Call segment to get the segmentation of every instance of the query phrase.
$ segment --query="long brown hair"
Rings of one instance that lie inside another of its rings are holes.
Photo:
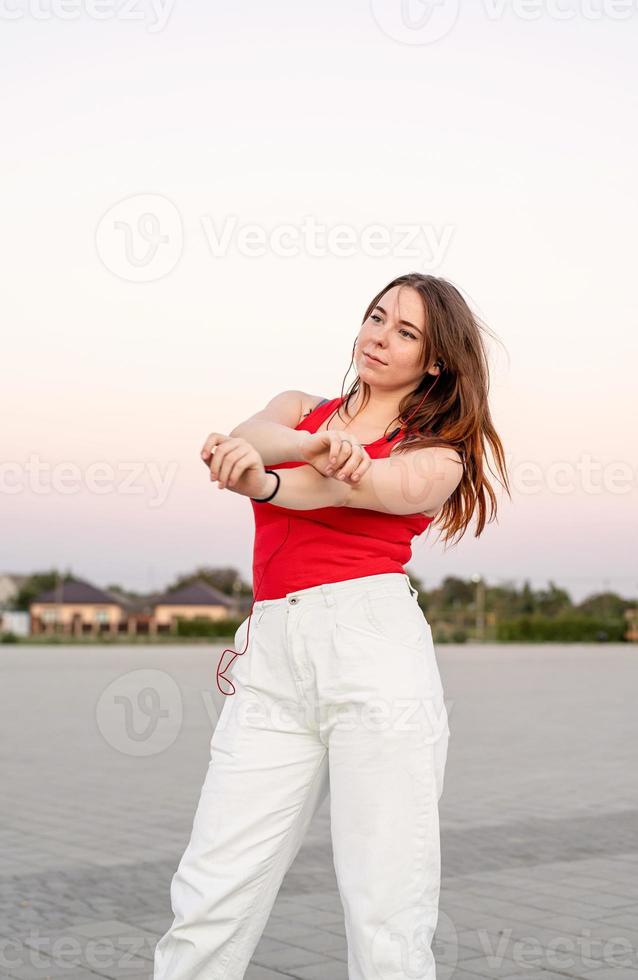
[[[488,467],[511,497],[503,446],[493,424],[488,404],[489,382],[489,363],[483,333],[494,336],[487,326],[470,308],[458,289],[446,279],[414,272],[397,277],[372,298],[363,316],[362,325],[385,293],[395,286],[410,286],[421,295],[425,315],[426,331],[421,353],[424,376],[416,388],[401,399],[397,420],[405,429],[405,434],[392,449],[392,455],[416,448],[442,446],[456,450],[464,462],[462,479],[431,526],[439,527],[445,542],[463,537],[475,511],[477,516],[475,538],[480,536],[488,518],[487,497],[490,503],[489,521],[495,520],[498,500],[485,473],[486,441],[490,447],[498,472]],[[345,396],[343,392],[344,380],[354,361],[354,345],[351,363],[342,384],[343,406],[347,413],[349,403],[361,387],[363,394],[360,412],[370,399],[370,387],[357,376]],[[425,372],[436,358],[444,363],[439,377],[435,377]],[[424,395],[430,388],[434,389],[416,410]]]

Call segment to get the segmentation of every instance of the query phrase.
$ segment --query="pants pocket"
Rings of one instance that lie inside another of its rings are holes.
[[[253,646],[254,637],[258,626],[266,610],[262,610],[248,616],[241,622],[234,635],[232,650],[237,653],[230,666],[230,674],[239,680],[247,682],[249,675],[250,661],[254,653]]]
[[[378,636],[390,643],[397,642],[414,647],[420,647],[426,642],[431,642],[431,631],[428,623],[416,601],[409,593],[396,593],[374,595],[370,593],[364,594],[363,605],[369,625]]]

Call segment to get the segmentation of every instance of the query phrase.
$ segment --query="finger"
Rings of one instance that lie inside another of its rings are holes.
[[[325,475],[327,476],[332,475],[336,466],[337,457],[340,445],[340,441],[336,433],[332,432],[325,432],[321,435],[327,436],[328,448],[328,461],[326,465]]]
[[[254,467],[256,461],[261,462],[261,458],[258,453],[253,451],[246,454],[239,459],[234,465],[228,485],[230,489],[238,486],[240,480],[250,468]]]
[[[241,447],[233,443],[229,442],[223,445],[223,447],[218,447],[215,452],[215,458],[221,453],[216,471],[216,477],[221,485],[226,485],[228,480],[228,476],[237,457],[237,454],[241,451]]]
[[[207,438],[200,452],[201,457],[205,459],[210,457],[215,446],[223,439],[229,438],[220,433],[212,432]]]
[[[350,456],[340,468],[336,474],[337,478],[342,480],[349,479],[358,466],[361,461],[361,456],[362,450],[360,446],[352,446],[352,448]]]
[[[219,478],[220,488],[233,486],[237,481],[245,469],[251,464],[253,452],[249,446],[239,446],[228,452],[221,468]]]
[[[206,462],[209,469],[209,477],[211,481],[217,480],[218,468],[221,462],[221,449],[216,449]]]
[[[227,454],[233,448],[232,441],[228,437],[224,437],[223,441],[218,441],[213,448],[213,452],[209,462],[210,476],[211,480],[218,480],[220,471],[222,467]]]
[[[335,474],[336,477],[341,477],[342,473],[345,479],[349,481],[358,480],[368,468],[371,463],[369,455],[364,448],[359,444],[354,444],[351,455]]]
[[[225,478],[227,474],[234,458],[233,454],[246,445],[243,439],[225,436],[223,441],[218,443],[214,450],[213,456],[210,463],[211,475],[211,479],[220,479],[222,472]],[[230,463],[226,462],[230,455]],[[226,463],[226,469],[223,468]]]
[[[370,457],[364,452],[364,457],[355,468],[350,477],[351,481],[358,483],[370,467],[371,463]]]
[[[350,456],[354,447],[352,443],[348,440],[342,439],[338,432],[336,435],[339,439],[339,444],[336,451],[335,462],[330,464],[327,473],[329,475],[336,475],[340,470]]]
[[[329,468],[334,471],[341,444],[341,440],[335,431],[329,434],[330,438],[330,445]]]
[[[222,459],[221,448],[229,441],[230,437],[221,433],[214,433],[207,439],[206,448],[202,450],[202,459],[206,465],[210,465],[217,455],[221,454],[218,458]]]
[[[344,439],[342,442],[338,453],[335,468],[338,473],[344,465],[351,457],[355,447],[352,443]]]
[[[231,470],[225,482],[220,483],[220,488],[226,487],[232,490],[237,486],[245,470],[248,469],[251,464],[250,459],[245,456],[234,462]]]

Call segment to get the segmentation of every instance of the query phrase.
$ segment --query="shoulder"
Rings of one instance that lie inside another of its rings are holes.
[[[328,402],[330,399],[320,395],[315,395],[303,392],[296,392],[300,397],[300,416],[297,424],[298,424],[315,409],[321,405]]]
[[[273,396],[262,409],[252,415],[233,430],[234,432],[246,423],[256,420],[263,420],[275,422],[291,428],[297,427],[305,415],[322,401],[322,397],[312,395],[296,389],[287,389]]]

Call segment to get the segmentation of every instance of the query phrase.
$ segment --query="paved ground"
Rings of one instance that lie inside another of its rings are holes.
[[[482,976],[507,980],[635,980],[638,975],[638,649],[621,646],[441,647],[437,650],[449,713],[451,738],[441,811],[443,862],[441,911],[434,945],[440,980],[476,980]],[[0,648],[0,711],[2,772],[0,894],[0,978],[151,978],[154,945],[171,921],[168,884],[187,841],[208,757],[209,742],[221,702],[213,681],[218,652],[203,648],[5,648]],[[246,979],[347,980],[343,917],[333,871],[326,800],[286,878]],[[406,979],[419,980],[418,962],[406,963]]]

